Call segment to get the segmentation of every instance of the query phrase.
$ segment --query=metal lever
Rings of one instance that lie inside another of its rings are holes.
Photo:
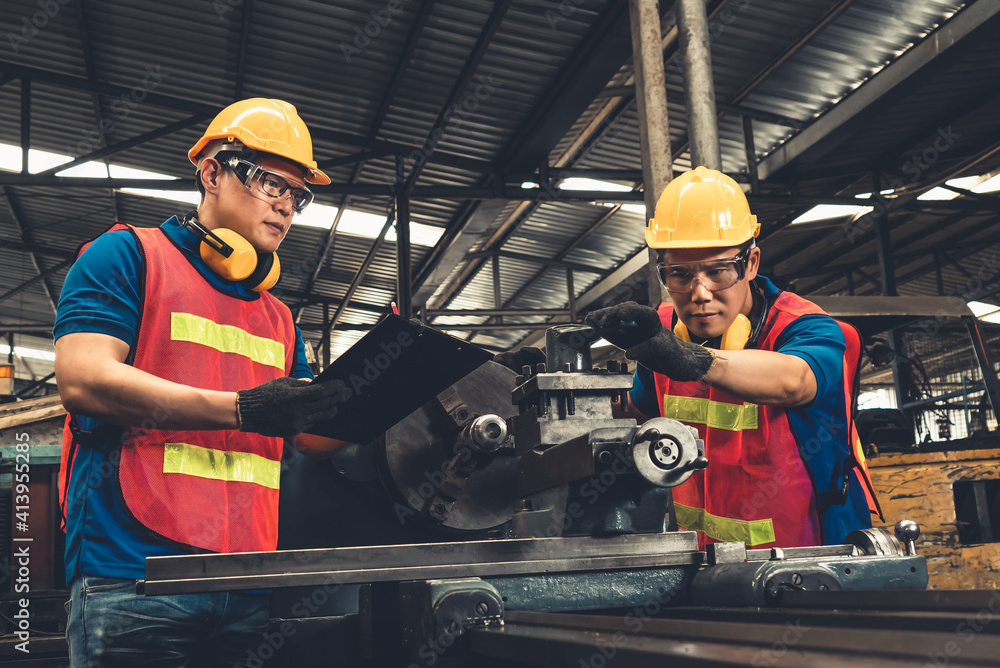
[[[920,535],[920,529],[918,524],[914,520],[904,519],[896,523],[894,527],[894,532],[896,536],[901,542],[905,544],[908,556],[916,556],[915,541]]]

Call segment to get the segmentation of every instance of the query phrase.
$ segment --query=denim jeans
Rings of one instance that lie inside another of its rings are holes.
[[[260,649],[267,644],[264,635],[268,619],[269,594],[220,593],[150,596],[135,594],[136,581],[83,575],[74,579],[70,586],[71,598],[67,605],[67,634],[72,668],[154,666],[158,667],[247,666],[258,668],[262,665]],[[274,649],[269,646],[265,648],[264,659],[271,656]]]

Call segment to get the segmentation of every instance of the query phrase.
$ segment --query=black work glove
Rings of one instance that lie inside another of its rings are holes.
[[[253,388],[237,391],[237,409],[241,431],[290,438],[302,432],[314,423],[334,418],[337,413],[337,405],[350,398],[352,392],[341,379],[317,383],[289,377],[279,377]]]
[[[652,371],[661,373],[676,381],[699,381],[710,369],[714,360],[713,354],[702,346],[680,340],[664,325],[655,309],[632,302],[626,302],[621,304],[592,312],[586,317],[585,322],[596,329],[606,340],[619,347],[625,349],[626,357],[635,360]]]
[[[544,351],[535,347],[525,347],[515,351],[509,351],[497,354],[492,360],[518,373],[521,373],[522,367],[526,365],[531,366],[534,370],[535,364],[546,362],[546,356]]]
[[[615,346],[626,350],[656,335],[660,330],[665,329],[656,310],[629,300],[617,305],[593,311],[586,316],[584,323],[595,329],[597,333]]]

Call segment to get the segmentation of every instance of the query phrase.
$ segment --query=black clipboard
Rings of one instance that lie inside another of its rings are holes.
[[[411,320],[390,314],[316,377],[313,382],[342,379],[352,391],[352,397],[338,407],[338,413],[333,419],[314,424],[305,432],[355,443],[370,442],[472,371],[493,358],[493,354],[477,346]]]

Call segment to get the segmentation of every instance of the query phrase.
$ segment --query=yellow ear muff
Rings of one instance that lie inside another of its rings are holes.
[[[259,254],[256,267],[253,273],[241,282],[243,286],[252,291],[261,292],[268,290],[277,282],[280,274],[280,261],[275,253]]]
[[[211,231],[233,250],[227,258],[215,240],[208,236],[203,237],[200,247],[200,255],[203,261],[218,275],[226,280],[237,281],[242,281],[252,274],[258,263],[256,250],[245,238],[232,230],[222,228]]]
[[[752,330],[752,326],[748,318],[742,314],[738,314],[735,320],[721,337],[720,350],[740,350],[744,348],[750,339]],[[684,323],[679,318],[673,329],[675,335],[684,342],[691,342],[689,331]]]
[[[686,326],[683,322],[678,319],[673,329],[674,334],[681,340],[685,342],[691,342],[690,335]]]
[[[720,345],[720,350],[742,350],[747,344],[750,338],[752,330],[752,326],[750,321],[744,314],[738,314],[735,320],[726,331],[723,335]]]

